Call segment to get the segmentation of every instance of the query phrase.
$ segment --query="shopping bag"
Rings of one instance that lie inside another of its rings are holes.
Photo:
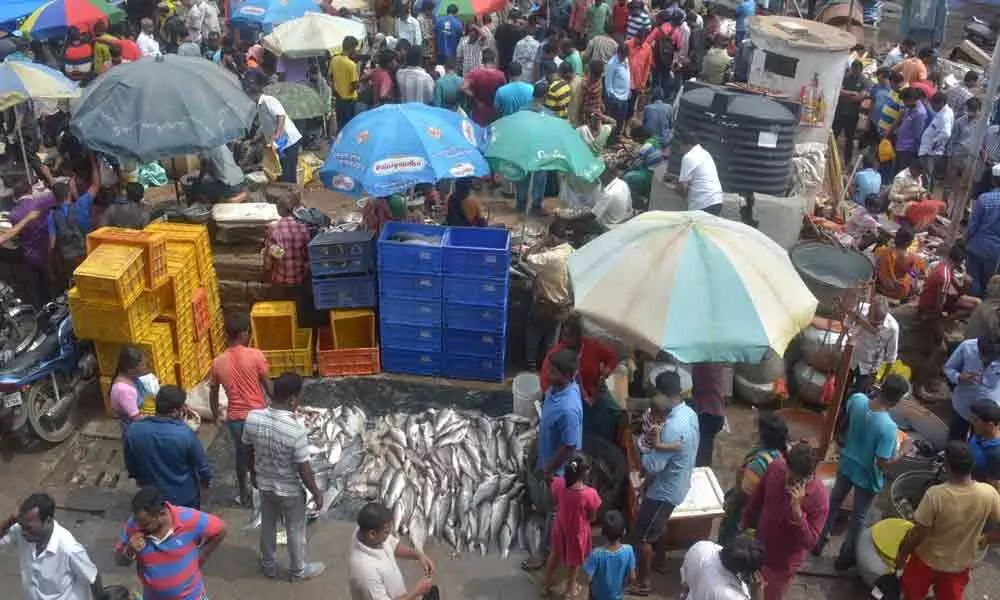
[[[894,160],[896,155],[894,147],[891,141],[887,138],[883,138],[879,143],[877,151],[879,162],[885,163],[886,162],[890,162]]]

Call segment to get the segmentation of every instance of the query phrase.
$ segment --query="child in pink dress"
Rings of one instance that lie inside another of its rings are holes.
[[[554,478],[551,485],[551,491],[555,506],[555,517],[552,528],[552,549],[547,560],[544,593],[549,596],[553,590],[556,567],[561,564],[567,569],[564,597],[571,598],[577,595],[581,589],[577,582],[578,571],[592,550],[591,524],[602,501],[596,490],[585,483],[589,468],[585,457],[576,454],[564,464],[564,476]]]

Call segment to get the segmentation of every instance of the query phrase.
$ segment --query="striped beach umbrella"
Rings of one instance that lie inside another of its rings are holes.
[[[21,32],[32,39],[50,39],[64,36],[68,27],[75,27],[83,31],[90,31],[97,22],[116,23],[124,20],[125,14],[122,9],[109,3],[105,0],[51,0],[38,8],[26,18],[21,27]]]
[[[600,236],[573,253],[569,261],[576,310],[630,344],[654,354],[664,350],[683,362],[759,362],[769,348],[781,355],[792,338],[811,323],[818,302],[795,271],[786,251],[757,229],[699,211],[671,212],[647,212]]]
[[[455,4],[458,8],[458,16],[465,18],[475,17],[496,12],[501,12],[508,4],[507,0],[437,0],[439,4],[437,12],[438,16],[446,16],[448,5]]]
[[[77,84],[55,69],[35,63],[17,60],[6,60],[0,64],[0,111],[30,99],[47,100],[59,100],[77,98],[81,94]]]

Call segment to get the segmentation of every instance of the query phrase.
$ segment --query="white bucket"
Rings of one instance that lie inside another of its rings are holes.
[[[536,373],[524,372],[514,377],[512,384],[513,406],[513,412],[520,416],[533,419],[538,417],[535,407],[535,403],[541,400],[542,394],[540,379]]]

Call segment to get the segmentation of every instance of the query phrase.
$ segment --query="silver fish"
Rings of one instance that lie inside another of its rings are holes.
[[[403,430],[396,427],[389,427],[386,433],[388,438],[399,446],[405,448],[408,446],[407,437]]]
[[[460,543],[453,524],[450,522],[443,524],[443,536],[446,542],[453,547],[456,551],[460,551]]]
[[[450,430],[446,433],[437,437],[435,443],[439,446],[446,446],[461,443],[466,437],[468,433],[468,427],[457,427]]]
[[[483,463],[486,470],[492,472],[496,470],[497,460],[496,445],[495,440],[490,437],[488,438],[481,438],[481,441],[484,458]]]
[[[515,471],[520,469],[524,462],[524,446],[519,437],[517,436],[510,437],[509,448],[510,467],[514,469]]]
[[[388,468],[383,471],[379,483],[379,498],[384,501],[388,497],[390,488],[393,482],[395,473],[395,469]]]
[[[405,462],[405,455],[403,450],[398,445],[392,444],[385,445],[385,451],[384,456],[389,464],[396,469],[402,469]]]
[[[454,496],[449,493],[442,493],[435,498],[431,513],[432,513],[432,520],[434,524],[433,528],[435,532],[442,531],[444,525],[450,518],[451,506]]]
[[[406,477],[403,470],[397,470],[394,474],[392,482],[390,483],[389,490],[384,498],[386,506],[392,507],[399,501],[406,487]]]
[[[509,522],[505,522],[501,527],[498,537],[498,541],[501,554],[501,557],[505,559],[509,556],[510,549],[513,537],[513,533]]]
[[[514,474],[502,475],[495,494],[507,494],[514,486],[517,482],[519,476]]]
[[[331,445],[328,453],[327,458],[328,463],[332,465],[337,464],[341,457],[343,451],[343,447],[340,441],[334,441]]]
[[[482,555],[486,554],[490,539],[492,516],[492,504],[489,502],[483,502],[478,509],[478,521],[476,542],[478,541]]]
[[[469,514],[470,510],[474,508],[473,503],[474,492],[471,481],[467,479],[463,479],[460,489],[455,502],[455,520],[459,521],[464,518]]]
[[[423,515],[418,512],[413,514],[410,520],[409,527],[409,537],[415,549],[419,552],[423,552],[427,534],[427,527]]]
[[[452,409],[446,409],[436,413],[434,416],[433,428],[436,434],[443,431],[445,426],[451,421],[455,414]]]
[[[504,496],[499,494],[493,502],[491,509],[491,515],[490,530],[494,537],[498,535],[501,527],[507,521],[508,511],[508,499]]]
[[[414,501],[414,493],[413,488],[406,485],[397,503],[393,505],[393,519],[394,531],[402,532],[402,526],[409,523],[413,513]]]
[[[441,492],[435,486],[429,485],[424,485],[421,495],[421,510],[426,515],[430,515],[436,495]]]
[[[544,516],[537,514],[532,514],[525,522],[525,536],[529,554],[533,557],[539,557],[541,554],[542,540],[544,528]]]
[[[485,501],[490,500],[495,496],[499,485],[500,476],[492,475],[488,477],[477,487],[472,500],[472,506],[477,507]]]
[[[461,446],[461,450],[466,454],[473,469],[478,473],[482,472],[482,457],[478,446],[473,443],[471,439],[467,438]]]
[[[496,442],[496,451],[498,468],[502,469],[506,469],[508,465],[509,438],[503,435],[499,435],[495,438]]]

